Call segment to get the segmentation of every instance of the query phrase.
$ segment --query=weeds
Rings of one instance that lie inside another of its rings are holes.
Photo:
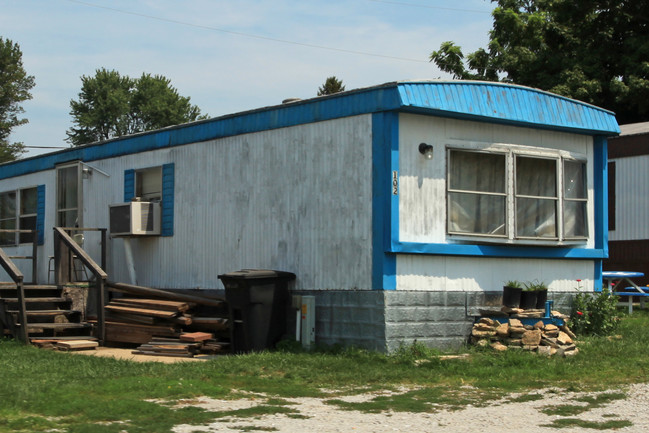
[[[620,318],[617,312],[618,297],[611,293],[607,286],[600,293],[585,293],[580,291],[575,297],[570,320],[571,329],[578,335],[590,335],[605,336],[613,334],[619,326]]]

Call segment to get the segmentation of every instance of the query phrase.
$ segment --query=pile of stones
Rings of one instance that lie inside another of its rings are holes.
[[[488,317],[481,317],[473,327],[470,339],[472,344],[484,347],[490,347],[498,351],[503,351],[515,349],[532,351],[547,356],[572,356],[578,354],[578,349],[575,344],[575,336],[567,325],[557,326],[553,324],[545,324],[541,319],[533,325],[524,325],[517,317],[499,321]]]

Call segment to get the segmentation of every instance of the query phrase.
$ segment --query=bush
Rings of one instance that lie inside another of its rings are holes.
[[[600,293],[586,293],[580,292],[575,296],[570,321],[570,329],[577,334],[584,335],[592,335],[603,336],[610,335],[617,330],[620,319],[617,312],[618,297],[611,293],[608,288],[604,288]]]

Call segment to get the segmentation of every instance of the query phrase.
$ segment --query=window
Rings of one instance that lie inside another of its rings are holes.
[[[0,229],[7,230],[16,230],[16,192],[14,191],[8,192],[0,193]],[[0,232],[0,245],[4,246],[15,245],[16,243],[16,234],[11,232]]]
[[[543,241],[585,240],[588,236],[586,167],[585,163],[559,152],[534,152],[512,147],[483,150],[448,149],[447,194],[448,234],[498,238],[502,240]]]
[[[558,235],[557,224],[558,195],[557,184],[557,160],[536,158],[517,155],[515,159],[516,163],[515,167],[516,175],[515,191],[516,223],[516,235],[520,238],[545,238],[556,239]]]
[[[0,193],[0,229],[21,230],[43,230],[38,224],[38,208],[39,200],[44,200],[44,194],[39,198],[38,187],[33,187],[16,191],[12,191]],[[17,243],[29,243],[33,242],[33,233],[24,233],[6,232],[0,234],[0,245],[5,246],[17,245]]]
[[[37,211],[38,197],[37,188],[30,188],[28,189],[24,189],[20,191],[20,203],[19,226],[20,230],[36,230],[37,226]],[[20,243],[30,243],[34,241],[33,233],[20,233],[19,236]]]
[[[160,201],[162,198],[162,167],[154,167],[152,168],[141,169],[135,171],[135,196],[140,198],[144,201]]]
[[[80,192],[81,186],[79,172],[79,164],[57,167],[57,225],[60,227],[69,227],[82,226],[81,216],[79,212],[81,195]]]
[[[496,236],[505,236],[506,204],[506,155],[452,150],[450,154],[448,187],[449,213],[449,231],[454,233],[481,234],[488,234]]]

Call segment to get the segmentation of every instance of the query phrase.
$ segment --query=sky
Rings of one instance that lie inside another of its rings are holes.
[[[144,73],[165,76],[178,91],[211,118],[277,104],[288,98],[312,98],[330,75],[337,77],[348,90],[402,80],[451,79],[428,60],[444,41],[453,41],[462,47],[465,54],[487,46],[493,4],[488,0],[236,0],[0,0],[0,36],[19,44],[26,72],[36,78],[31,100],[22,103],[29,123],[13,129],[10,142],[24,142],[28,149],[23,158],[58,150],[37,147],[68,147],[65,133],[72,125],[69,101],[78,99],[82,76],[94,76],[96,69],[105,68],[136,79]]]

